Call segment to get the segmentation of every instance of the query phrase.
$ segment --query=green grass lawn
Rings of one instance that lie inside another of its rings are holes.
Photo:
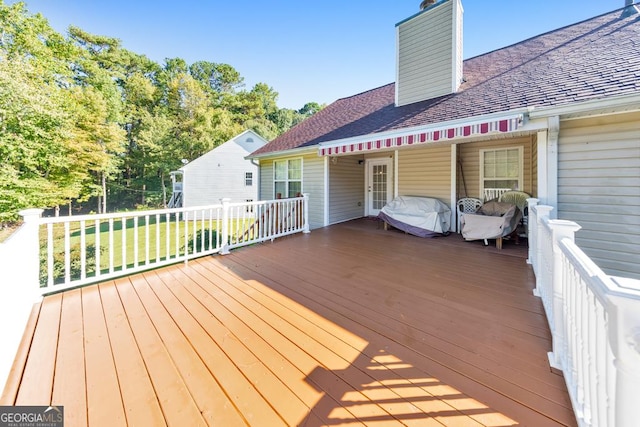
[[[136,261],[135,240],[136,234],[138,240],[137,261],[140,266],[147,260],[153,262],[163,261],[168,257],[185,254],[185,222],[180,221],[177,231],[175,217],[171,218],[168,229],[165,215],[162,215],[157,222],[155,216],[149,217],[148,224],[143,216],[138,218],[137,231],[134,219],[127,219],[124,225],[121,220],[113,220],[112,254],[109,250],[109,221],[103,221],[99,223],[100,257],[100,268],[103,273],[109,273],[110,256],[113,256],[113,267],[115,271],[121,270],[124,263],[129,267],[133,267]],[[64,275],[64,224],[53,224],[54,275],[57,283]],[[72,223],[70,230],[71,274],[75,279],[80,276],[80,265],[81,230],[79,223]],[[96,222],[86,222],[85,233],[87,275],[92,276],[95,272]],[[204,226],[204,250],[208,250],[210,236],[212,239],[212,247],[216,248],[218,227],[222,227],[222,222],[206,220]],[[193,222],[189,220],[186,240],[189,244],[189,253],[193,253],[193,243],[195,238],[197,252],[201,250],[202,223],[198,221],[198,233],[194,232]],[[47,228],[41,227],[41,279],[46,281]],[[230,225],[230,234],[241,233],[250,226],[253,220],[233,220]],[[123,260],[123,234],[126,255]],[[175,238],[178,232],[179,239]]]

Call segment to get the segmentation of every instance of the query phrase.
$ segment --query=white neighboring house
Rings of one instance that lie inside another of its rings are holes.
[[[190,162],[171,175],[174,180],[173,191],[169,207],[190,207],[217,204],[223,198],[229,198],[232,203],[237,202],[257,201],[259,197],[258,167],[255,161],[245,159],[249,154],[267,144],[266,140],[252,130],[247,130]],[[181,176],[181,181],[175,180]]]

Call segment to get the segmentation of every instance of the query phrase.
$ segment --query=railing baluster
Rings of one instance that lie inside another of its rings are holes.
[[[47,226],[47,279],[46,281],[47,287],[53,286],[54,282],[54,252],[53,229],[53,224],[49,223]]]
[[[179,218],[180,213],[176,212],[175,215],[175,234],[176,238],[175,247],[176,255],[176,259],[180,259],[180,229],[179,225],[180,221]]]
[[[208,227],[208,231],[209,239],[208,237],[209,245],[208,249],[210,252],[213,248],[213,210],[211,207],[209,210]]]
[[[170,257],[170,224],[171,213],[167,212],[165,215],[165,221],[166,243],[166,253],[165,260],[169,261]]]
[[[121,250],[122,256],[122,262],[121,271],[124,271],[128,269],[127,254],[127,227],[126,218],[122,216],[121,221],[121,240],[122,246]]]
[[[156,236],[155,241],[156,245],[155,258],[156,263],[161,261],[160,260],[160,254],[161,238],[160,229],[161,227],[160,214],[156,214],[155,217],[155,224]]]
[[[114,220],[113,218],[109,218],[109,238],[108,236],[109,242],[109,272],[111,275],[114,271]]]
[[[80,223],[80,279],[83,280],[86,278],[86,223],[83,219]]]
[[[147,265],[149,264],[150,252],[150,232],[149,230],[150,226],[149,219],[149,215],[145,215],[144,218],[145,241],[144,245],[145,247],[145,255],[144,264]]]
[[[185,262],[188,258],[189,252],[189,223],[188,216],[185,212],[184,221],[184,243],[185,251],[184,255],[185,257]]]
[[[65,221],[64,228],[64,248],[65,276],[64,283],[67,284],[71,281],[71,267],[70,244],[70,223]]]
[[[101,277],[101,243],[100,234],[101,236],[100,227],[100,220],[96,219],[94,224],[95,232],[94,236],[95,236],[94,240],[95,244],[95,277]]]
[[[134,255],[134,268],[137,268],[139,264],[139,242],[138,221],[139,217],[135,216],[133,219],[134,225],[134,231],[133,229],[134,237],[134,249],[133,247]]]
[[[221,209],[217,207],[216,226],[216,237],[217,243],[216,247],[218,248],[222,246],[222,242],[221,223]]]
[[[206,217],[204,208],[201,212],[202,217],[201,218],[201,228],[200,233],[201,239],[201,250],[200,248],[201,253],[205,251],[206,223]]]

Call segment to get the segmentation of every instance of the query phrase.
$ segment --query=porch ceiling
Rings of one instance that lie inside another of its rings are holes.
[[[64,405],[68,425],[337,425],[503,426],[516,424],[541,426],[576,425],[562,377],[550,371],[546,354],[552,345],[541,303],[532,293],[534,282],[524,247],[508,242],[500,252],[479,242],[464,242],[458,235],[426,240],[394,231],[385,231],[374,221],[358,220],[234,251],[228,256],[214,256],[47,297],[36,308],[0,404],[37,405]]]

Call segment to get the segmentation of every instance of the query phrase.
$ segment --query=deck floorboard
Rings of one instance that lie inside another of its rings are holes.
[[[507,241],[501,251],[477,242],[465,242],[457,235],[425,240],[392,230],[385,231],[375,221],[359,220],[232,251],[230,255],[208,257],[46,297],[34,309],[3,394],[3,404],[56,404],[65,406],[65,426],[137,425],[314,426],[576,426],[563,378],[550,370],[546,356],[552,345],[541,301],[533,295],[534,277],[525,260],[527,248]]]

